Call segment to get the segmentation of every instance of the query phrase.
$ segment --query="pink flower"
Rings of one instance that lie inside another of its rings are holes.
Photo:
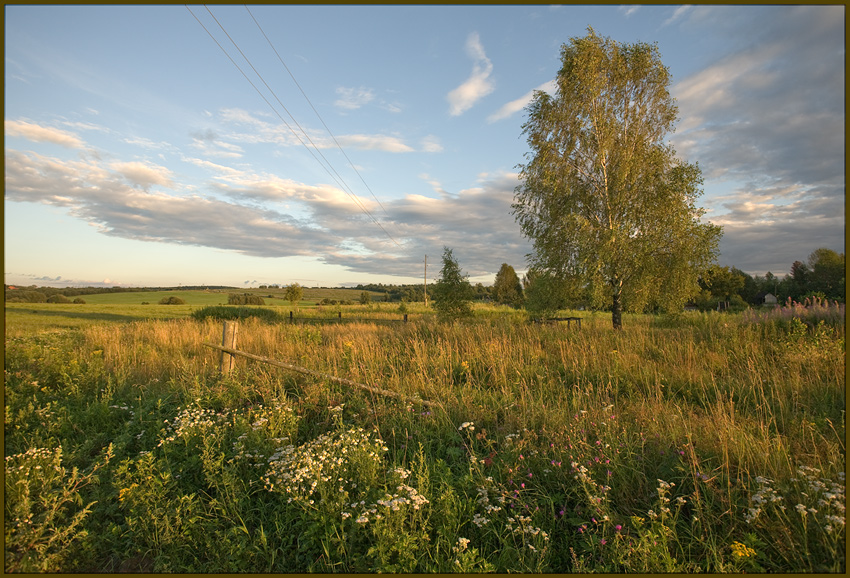
[[[600,544],[602,545],[604,545],[608,542],[604,539],[601,539]]]
[[[618,532],[620,532],[622,529],[622,525],[619,525],[619,524],[615,526],[615,530]]]

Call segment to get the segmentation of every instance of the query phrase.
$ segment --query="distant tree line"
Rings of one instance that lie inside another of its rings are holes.
[[[5,284],[5,302],[47,303],[50,298],[55,296],[74,297],[93,294],[137,292],[153,292],[173,290],[207,290],[234,289],[233,287],[223,286],[190,286],[168,287],[73,287],[61,288],[31,285],[26,287]],[[51,302],[63,302],[55,300]]]
[[[773,294],[780,303],[790,299],[800,302],[809,297],[845,302],[845,255],[827,248],[818,248],[804,261],[797,260],[792,263],[789,272],[780,278],[769,271],[764,275],[751,275],[735,267],[712,265],[698,277],[700,292],[688,304],[702,310],[716,309],[719,303],[732,310],[762,305],[767,294]],[[511,265],[504,262],[496,275],[492,286],[485,286],[481,283],[472,284],[462,275],[451,250],[444,257],[444,268],[448,263],[449,285],[462,293],[463,300],[492,303],[525,308],[535,316],[545,316],[559,309],[584,307],[591,308],[592,298],[587,287],[576,280],[531,267],[521,280]],[[31,303],[70,302],[69,298],[87,294],[174,290],[179,288],[140,288],[118,287],[108,288],[86,287],[82,288],[18,287],[11,289],[6,285],[6,301]],[[361,291],[360,303],[367,304],[375,299],[369,293],[378,293],[384,296],[377,301],[392,302],[423,302],[425,289],[421,284],[399,284],[358,284],[354,289]],[[262,304],[262,298],[246,293],[229,295],[229,302],[233,304]],[[294,283],[286,287],[285,298],[295,304],[303,298],[303,287]],[[429,300],[434,298],[447,286],[428,285]],[[201,286],[193,289],[234,289],[226,286]],[[321,304],[338,304],[327,299]],[[178,289],[190,290],[194,288],[185,286]],[[337,303],[350,304],[351,299]]]

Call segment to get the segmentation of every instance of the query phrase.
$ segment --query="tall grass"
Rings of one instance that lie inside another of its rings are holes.
[[[50,487],[64,497],[62,520],[74,520],[67,553],[40,568],[30,562],[49,534],[34,540],[9,519],[26,520],[23,501],[7,502],[7,569],[69,571],[505,571],[710,571],[844,571],[845,370],[843,321],[785,326],[764,318],[697,312],[673,318],[629,316],[622,331],[613,332],[606,315],[586,315],[582,328],[529,324],[521,317],[481,307],[474,322],[442,326],[411,312],[411,323],[346,322],[319,325],[240,320],[237,348],[437,403],[433,406],[410,403],[241,359],[231,375],[218,375],[218,352],[203,346],[220,340],[221,322],[211,319],[151,320],[125,324],[100,324],[54,334],[15,332],[6,341],[6,446],[8,487],[10,467],[44,447],[65,471]],[[358,314],[398,316],[396,307],[360,306]],[[79,484],[86,475],[98,484]]]

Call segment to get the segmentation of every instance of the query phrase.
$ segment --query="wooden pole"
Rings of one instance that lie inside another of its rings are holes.
[[[236,340],[238,329],[238,323],[230,321],[225,321],[223,329],[222,346],[231,349],[235,349],[236,345]],[[220,369],[221,374],[228,374],[234,366],[236,358],[235,356],[223,350],[222,351],[222,355]]]
[[[424,290],[424,304],[426,308],[428,304],[427,293],[427,255],[425,255],[424,268],[423,284]]]
[[[427,406],[434,406],[443,407],[441,403],[437,402],[408,397],[396,392],[387,390],[341,378],[306,368],[237,350],[213,344],[205,343],[203,345],[229,353],[234,356],[238,355],[244,357],[303,374],[329,380],[343,385],[360,388],[378,394],[397,398],[413,403],[420,403]]]

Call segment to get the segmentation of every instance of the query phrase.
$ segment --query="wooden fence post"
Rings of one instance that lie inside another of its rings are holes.
[[[403,317],[403,322],[406,323],[408,322],[408,315],[406,312]]]
[[[225,321],[224,324],[222,342],[222,346],[232,349],[236,349],[236,340],[238,329],[238,324],[235,322]],[[229,373],[234,366],[236,357],[226,352],[222,352],[220,371],[223,375]]]
[[[291,310],[289,313],[289,318],[290,322],[293,322],[293,313]]]

